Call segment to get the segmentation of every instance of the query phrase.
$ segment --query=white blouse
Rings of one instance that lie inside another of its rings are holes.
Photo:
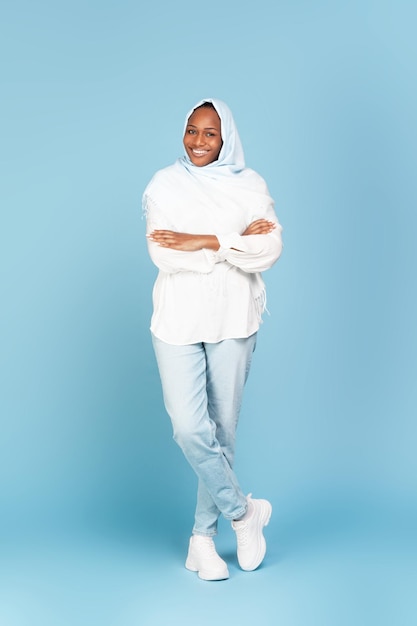
[[[168,249],[148,240],[149,255],[159,271],[153,290],[153,312],[150,331],[159,339],[170,344],[181,345],[203,342],[215,343],[229,338],[246,338],[258,330],[266,301],[264,284],[261,274],[276,262],[282,251],[281,227],[274,212],[272,204],[261,214],[253,215],[243,210],[240,214],[225,215],[224,232],[219,232],[218,220],[211,223],[206,211],[194,211],[187,229],[173,228],[172,223],[167,224],[162,212],[148,198],[146,207],[147,219],[147,234],[158,228],[198,234],[216,234],[221,248],[216,252],[206,249],[190,252]],[[268,235],[240,235],[250,223],[259,217],[275,222],[275,229]]]

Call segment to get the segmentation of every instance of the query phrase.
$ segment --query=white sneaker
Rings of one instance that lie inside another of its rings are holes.
[[[232,528],[236,532],[237,544],[237,556],[240,567],[244,570],[249,571],[255,570],[259,566],[263,560],[266,552],[266,543],[263,534],[263,529],[269,522],[272,511],[272,507],[269,501],[261,499],[252,499],[250,493],[247,497],[248,505],[248,511],[242,520],[232,521]]]
[[[227,565],[223,559],[217,553],[213,539],[211,537],[198,535],[193,535],[190,539],[188,555],[186,560],[185,567],[191,571],[198,572],[198,576],[202,579],[211,581],[229,579],[229,574]]]

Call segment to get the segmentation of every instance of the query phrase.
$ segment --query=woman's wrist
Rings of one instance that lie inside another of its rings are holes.
[[[220,246],[217,236],[213,235],[201,235],[202,248],[208,249],[213,251],[216,252],[219,250]]]

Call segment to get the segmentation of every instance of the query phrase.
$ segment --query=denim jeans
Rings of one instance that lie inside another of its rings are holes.
[[[165,406],[172,422],[174,439],[181,448],[186,458],[198,477],[197,503],[193,533],[208,536],[216,535],[219,514],[230,520],[239,518],[246,512],[247,502],[232,468],[234,459],[236,430],[244,386],[248,376],[252,356],[256,343],[256,333],[247,338],[239,339],[227,339],[217,343],[198,343],[186,345],[174,345],[166,343],[152,336],[153,343],[161,379]]]

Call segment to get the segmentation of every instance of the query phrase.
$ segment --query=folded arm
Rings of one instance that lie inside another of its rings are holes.
[[[211,273],[217,263],[225,261],[247,272],[259,272],[269,268],[279,257],[282,249],[281,232],[282,228],[277,221],[272,207],[265,218],[255,220],[240,234],[236,232],[226,235],[181,233],[169,228],[167,223],[162,229],[154,206],[148,201],[147,212],[147,236],[149,252],[152,260],[158,268],[167,273],[174,273],[182,271],[191,271],[203,273]]]
[[[169,272],[185,270],[198,271],[205,273],[211,272],[216,262],[225,260],[247,272],[258,272],[269,268],[278,258],[282,250],[281,235],[281,226],[276,222],[264,219],[258,219],[250,224],[241,235],[234,233],[222,236],[181,233],[169,230],[156,229],[147,234],[151,257],[159,268]],[[170,254],[155,248],[170,250]]]
[[[281,254],[283,246],[281,234],[282,228],[280,224],[276,221],[257,220],[250,225],[241,236],[238,232],[219,236],[220,248],[218,255],[223,254],[223,258],[231,264],[246,272],[251,273],[262,272],[268,269],[277,261]],[[263,226],[257,222],[267,222],[269,229],[267,232],[258,228]]]

